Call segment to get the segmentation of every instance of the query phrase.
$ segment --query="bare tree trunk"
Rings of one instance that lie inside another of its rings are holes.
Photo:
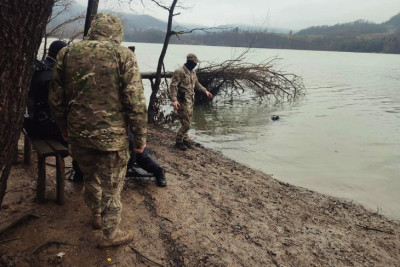
[[[33,1],[17,0],[1,0],[0,3],[0,207],[6,191],[8,178],[13,161],[22,125],[27,93],[35,59],[45,30],[46,24],[51,13],[54,2],[54,0],[37,0]]]
[[[90,30],[91,23],[93,18],[97,13],[99,2],[99,0],[88,0],[88,4],[86,17],[84,29],[84,35],[85,37],[88,33],[89,28]]]
[[[172,30],[172,25],[175,7],[178,1],[179,0],[173,0],[172,4],[171,5],[168,10],[169,12],[167,30],[163,46],[158,62],[155,81],[152,84],[152,93],[150,97],[149,103],[148,114],[148,122],[150,123],[155,123],[154,116],[155,118],[156,108],[157,94],[159,90],[161,82],[161,74],[164,60],[167,50],[170,38],[173,34],[175,34]]]
[[[46,32],[45,31],[43,38],[44,36],[43,40],[44,39],[43,49],[43,53],[41,58],[42,58],[43,61],[46,57],[47,55],[47,49],[46,51],[47,47],[47,40],[48,40]]]

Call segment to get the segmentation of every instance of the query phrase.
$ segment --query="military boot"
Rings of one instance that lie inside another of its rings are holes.
[[[183,151],[187,150],[187,148],[183,142],[178,142],[178,140],[175,144],[175,147]]]
[[[84,181],[83,174],[78,165],[76,161],[74,160],[73,159],[72,163],[74,175],[73,176],[73,180],[71,181],[79,183]]]
[[[167,181],[166,183],[165,171],[163,168],[161,173],[156,175],[156,183],[158,187],[166,187]]]
[[[102,229],[102,225],[101,210],[95,210],[92,215],[91,222],[93,229],[99,230],[97,229]]]
[[[183,143],[187,148],[192,149],[193,147],[193,145],[191,141],[187,140],[183,140]]]
[[[117,229],[112,235],[108,236],[103,236],[102,240],[99,244],[98,247],[100,248],[104,248],[122,245],[132,241],[133,239],[133,231],[123,231],[119,229]]]

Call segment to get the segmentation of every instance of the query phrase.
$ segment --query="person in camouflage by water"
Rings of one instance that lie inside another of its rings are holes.
[[[175,146],[181,150],[185,150],[192,147],[188,134],[190,127],[193,114],[193,109],[195,89],[205,94],[210,100],[213,96],[206,88],[199,83],[196,73],[194,69],[199,61],[196,55],[191,53],[188,54],[186,63],[180,68],[175,71],[172,77],[170,87],[170,97],[172,101],[172,105],[175,110],[177,110],[181,125],[181,126],[177,133]]]
[[[94,17],[87,37],[82,41],[71,45],[61,50],[57,57],[57,62],[54,70],[53,83],[49,95],[49,102],[53,115],[65,138],[69,140],[69,148],[71,156],[77,161],[85,177],[85,201],[93,213],[93,227],[102,227],[103,237],[99,246],[104,247],[118,245],[131,241],[133,237],[132,231],[123,231],[119,229],[122,206],[120,199],[120,193],[122,189],[129,155],[128,148],[128,126],[135,138],[135,153],[142,153],[146,145],[146,137],[147,111],[142,82],[135,55],[131,50],[120,45],[123,37],[123,29],[120,19],[115,16],[108,14],[99,13]]]

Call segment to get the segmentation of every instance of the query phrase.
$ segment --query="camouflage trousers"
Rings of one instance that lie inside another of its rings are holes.
[[[103,234],[107,236],[117,230],[121,219],[122,205],[120,198],[120,194],[123,187],[127,163],[129,159],[129,149],[118,151],[100,151],[78,146],[70,145],[69,149],[71,157],[78,162],[84,176],[84,190],[86,205],[92,210],[93,214],[101,214]]]
[[[176,142],[182,142],[183,140],[187,140],[189,139],[188,132],[190,129],[192,119],[193,115],[193,101],[188,100],[187,99],[185,103],[180,103],[181,105],[178,110],[178,114],[181,125],[181,126],[177,133],[176,138]]]

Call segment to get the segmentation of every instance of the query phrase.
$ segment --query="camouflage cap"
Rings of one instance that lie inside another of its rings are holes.
[[[187,55],[187,60],[190,60],[195,62],[198,63],[200,62],[195,54],[191,53]]]

